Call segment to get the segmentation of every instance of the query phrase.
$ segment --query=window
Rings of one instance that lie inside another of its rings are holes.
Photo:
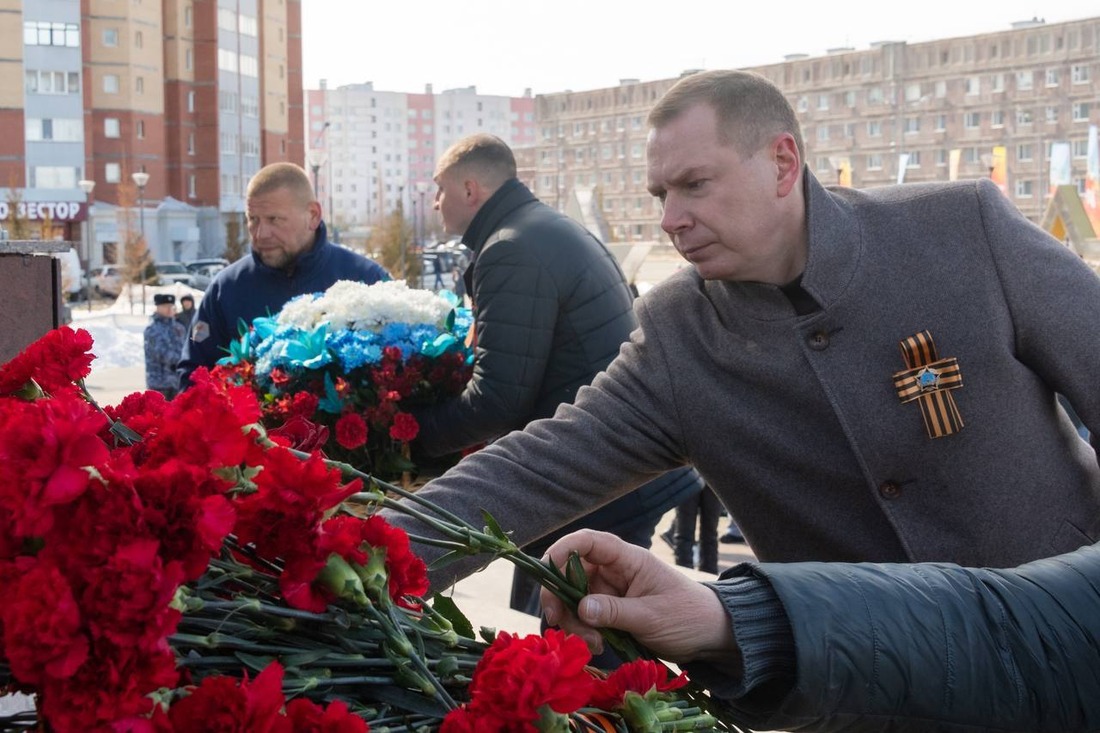
[[[882,170],[882,155],[877,153],[867,155],[866,164],[867,170]]]
[[[847,91],[844,95],[845,102],[845,106],[852,108],[856,107],[857,97],[855,91]]]
[[[1072,141],[1072,154],[1074,158],[1086,158],[1088,153],[1088,141],[1087,140],[1076,140]]]
[[[884,98],[882,89],[879,87],[873,87],[867,91],[867,100],[868,104],[881,104]]]
[[[231,50],[218,48],[218,69],[235,73],[238,69],[238,55]]]
[[[103,77],[103,91],[106,93],[115,94],[119,92],[120,86],[120,80],[118,75],[112,74],[105,74]]]
[[[867,134],[871,137],[880,137],[882,134],[882,121],[872,120],[867,122]]]
[[[967,129],[978,129],[980,126],[980,112],[967,112],[964,116],[964,127]]]
[[[1002,128],[1005,123],[1005,114],[1004,110],[994,110],[991,114],[991,126],[995,128]]]
[[[196,155],[195,138],[194,133],[189,133],[188,138],[187,147],[187,151],[188,155]]]
[[[1029,180],[1018,180],[1015,183],[1015,194],[1017,198],[1030,198],[1033,194],[1033,181]]]
[[[196,175],[190,174],[188,177],[188,196],[192,198],[197,198]]]
[[[969,164],[980,162],[980,154],[978,148],[974,147],[968,147],[963,150],[963,161]]]
[[[139,30],[135,31],[134,38],[134,44],[135,48],[139,49],[143,48],[143,32]]]
[[[1018,109],[1016,113],[1016,123],[1018,126],[1031,125],[1033,121],[1031,109]]]
[[[135,92],[138,94],[144,94],[144,81],[143,77],[139,76],[135,78]]]
[[[947,150],[943,149],[939,149],[935,151],[934,160],[935,165],[939,167],[946,166],[949,158],[949,154]]]
[[[104,171],[104,180],[108,183],[119,183],[121,180],[121,166],[117,163],[106,163]]]
[[[1086,102],[1078,102],[1073,104],[1072,109],[1072,118],[1074,122],[1088,121],[1090,114],[1090,103]]]
[[[38,141],[69,142],[81,142],[83,138],[83,121],[79,119],[49,119],[27,118],[25,125],[25,134],[27,142]]]
[[[48,94],[78,94],[80,90],[80,77],[79,72],[50,71],[26,70],[25,75],[25,86],[27,93]]]
[[[920,121],[919,117],[908,117],[904,119],[904,127],[903,129],[905,134],[915,134],[919,132],[920,128]]]
[[[241,14],[238,19],[238,29],[240,34],[245,36],[258,37],[258,28],[257,19],[254,17]]]
[[[1047,106],[1045,109],[1045,119],[1046,123],[1051,124],[1057,123],[1058,119],[1058,106]]]
[[[1024,143],[1022,144],[1018,144],[1016,150],[1016,157],[1017,161],[1028,161],[1033,160],[1033,145],[1029,143]]]
[[[184,8],[184,25],[188,28],[192,26],[192,20],[193,14],[192,7],[193,6],[189,5]]]
[[[193,69],[193,52],[191,48],[187,48],[185,51],[185,69],[189,71]]]
[[[78,169],[68,166],[37,166],[32,169],[32,187],[43,189],[55,189],[76,188],[76,182],[78,178]]]
[[[1090,79],[1090,69],[1088,65],[1082,64],[1071,66],[1071,84],[1077,84],[1088,83]]]
[[[907,162],[907,168],[919,168],[921,164],[921,151],[915,151],[910,153]]]
[[[136,137],[139,139],[145,139],[145,129],[144,120],[137,120],[135,126]]]
[[[1059,83],[1059,68],[1050,68],[1046,70],[1046,86],[1051,87],[1056,87]]]
[[[189,91],[187,98],[187,111],[192,114],[195,110],[195,91]]]
[[[108,28],[103,30],[102,35],[102,44],[106,47],[118,47],[118,28]]]
[[[980,77],[972,76],[965,79],[965,94],[971,96],[980,94]]]
[[[1021,71],[1016,73],[1016,86],[1018,91],[1029,90],[1033,87],[1033,71]]]
[[[939,114],[935,116],[934,131],[941,132],[946,130],[947,122],[947,114]]]
[[[117,118],[105,118],[104,123],[104,135],[108,138],[120,138],[120,120]]]
[[[240,73],[245,76],[258,77],[258,62],[256,57],[245,54],[240,54]]]
[[[995,93],[1004,92],[1005,88],[1005,81],[1004,74],[999,73],[992,75],[991,79],[992,91]]]
[[[946,97],[947,93],[947,81],[936,81],[934,85],[934,96],[937,98],[942,98]]]
[[[818,141],[825,141],[829,140],[830,134],[829,125],[822,125],[817,128],[816,136]]]
[[[817,102],[817,109],[823,111],[829,109],[829,95],[825,94],[819,94]]]
[[[905,100],[908,102],[918,102],[921,98],[921,88],[920,84],[910,84],[905,87]]]
[[[24,23],[24,44],[30,46],[62,46],[76,48],[80,47],[80,30],[78,24],[29,21]]]

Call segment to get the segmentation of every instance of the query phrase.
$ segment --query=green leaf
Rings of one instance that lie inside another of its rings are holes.
[[[282,658],[283,667],[292,668],[310,665],[329,656],[331,650],[323,648],[313,649],[286,656]]]
[[[579,553],[574,551],[569,554],[566,566],[566,578],[569,584],[584,595],[588,595],[588,580],[586,572],[580,559]]]
[[[469,638],[474,638],[474,631],[471,623],[458,607],[452,598],[436,594],[433,598],[431,605],[433,609],[451,623],[455,631],[462,636]]]
[[[500,526],[493,516],[482,508],[482,517],[488,531],[493,536],[502,541],[511,543],[511,541],[508,535]]]
[[[233,654],[247,667],[257,672],[260,672],[276,659],[274,656],[264,655],[256,655],[238,651]]]

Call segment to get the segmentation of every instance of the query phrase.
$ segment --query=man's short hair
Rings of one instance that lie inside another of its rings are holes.
[[[303,205],[316,201],[313,187],[305,170],[294,164],[286,162],[280,162],[267,165],[260,169],[250,180],[247,187],[246,198],[263,195],[282,189],[290,191]]]
[[[486,187],[495,190],[508,180],[517,176],[517,168],[514,154],[508,145],[500,138],[486,133],[478,133],[464,138],[453,144],[440,158],[436,170],[437,176],[456,169],[475,178]]]
[[[180,301],[181,303],[185,302],[189,302],[194,303],[194,297],[189,294],[185,294],[181,296]]]
[[[707,104],[715,110],[718,120],[719,139],[732,145],[747,157],[766,145],[774,135],[786,132],[794,137],[801,160],[805,161],[804,143],[796,113],[781,90],[764,77],[752,72],[733,70],[716,70],[695,73],[680,79],[657,103],[648,114],[648,125],[653,128],[661,128],[697,104]]]

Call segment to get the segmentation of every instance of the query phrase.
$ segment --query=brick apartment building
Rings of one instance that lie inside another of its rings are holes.
[[[862,51],[843,47],[818,58],[796,55],[776,64],[751,68],[783,88],[800,117],[810,169],[825,183],[836,183],[842,170],[858,188],[896,183],[901,170],[904,182],[950,180],[952,150],[958,158],[956,178],[990,176],[993,146],[1005,146],[1006,193],[1030,219],[1039,221],[1048,201],[1051,143],[1066,143],[1071,151],[1070,180],[1084,193],[1089,127],[1100,123],[1100,17],[1057,24],[1029,21],[1000,32],[920,43],[884,42]],[[629,79],[612,88],[537,96],[538,140],[535,153],[535,192],[544,202],[560,202],[582,190],[600,200],[613,240],[667,241],[659,227],[659,212],[645,188],[646,113],[676,79],[645,82]]]
[[[217,255],[224,251],[227,232],[243,231],[244,188],[252,174],[268,161],[304,161],[300,0],[0,0],[0,121],[0,203],[21,212],[32,237],[61,238],[87,243],[82,257],[90,267],[121,260],[123,243],[141,227],[156,260],[176,260]],[[84,225],[92,202],[91,232]]]

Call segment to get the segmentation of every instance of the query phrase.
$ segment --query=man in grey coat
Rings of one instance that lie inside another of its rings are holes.
[[[474,257],[464,276],[475,309],[475,359],[473,376],[459,397],[414,413],[420,426],[417,448],[434,455],[471,448],[523,427],[533,420],[550,417],[560,404],[568,403],[613,359],[636,325],[632,310],[632,298],[621,269],[608,249],[582,225],[539,201],[516,177],[515,155],[501,139],[487,134],[475,134],[459,140],[440,157],[435,177],[438,187],[435,203],[448,233],[459,235]],[[603,529],[647,549],[662,514],[703,488],[696,472],[680,465],[625,497],[602,508],[572,526]],[[523,575],[515,576],[512,607],[537,614],[538,586]],[[563,510],[574,516],[590,512],[598,507],[581,502]],[[540,555],[554,536],[527,550]],[[528,495],[526,487],[509,487],[518,496]],[[527,496],[527,500],[541,502],[543,497]]]
[[[1080,438],[1055,395],[1063,393],[1093,435],[1100,426],[1100,387],[1092,372],[1100,361],[1100,279],[1072,252],[1028,222],[989,180],[862,190],[824,188],[807,169],[797,118],[781,91],[758,74],[716,70],[681,79],[652,110],[647,148],[648,188],[663,204],[662,226],[692,268],[672,276],[638,300],[639,328],[607,370],[552,418],[507,436],[423,489],[421,495],[478,523],[483,508],[523,543],[573,519],[568,508],[608,501],[650,476],[690,462],[720,496],[760,561],[947,561],[976,566],[1013,566],[1100,540],[1100,471],[1094,449]],[[448,566],[430,576],[437,588],[470,571],[485,558]]]

